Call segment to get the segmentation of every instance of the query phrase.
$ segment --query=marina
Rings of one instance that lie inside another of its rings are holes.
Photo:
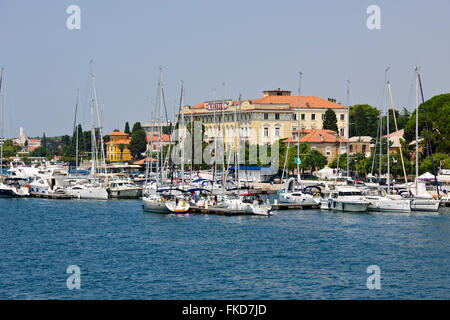
[[[170,318],[280,318],[278,311],[289,311],[278,300],[289,300],[295,315],[303,310],[298,300],[450,300],[450,63],[450,42],[444,41],[450,28],[450,2],[400,4],[381,0],[378,4],[294,1],[215,1],[135,2],[78,1],[64,4],[18,3],[6,0],[0,3],[0,284],[0,300],[165,300],[161,311],[152,302],[141,305],[148,311]]]

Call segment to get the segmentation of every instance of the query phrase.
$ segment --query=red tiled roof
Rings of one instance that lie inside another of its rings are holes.
[[[300,138],[300,142],[303,143],[324,143],[343,142],[347,142],[347,140],[339,137],[338,138],[337,133],[331,130],[323,129],[310,129],[311,131],[304,136]],[[285,143],[289,142],[293,143],[297,143],[298,139],[293,138],[289,138],[289,139],[282,141]]]

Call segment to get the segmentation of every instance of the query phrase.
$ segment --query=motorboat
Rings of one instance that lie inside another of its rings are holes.
[[[3,183],[1,181],[0,184],[0,197],[3,198],[19,198],[28,197],[29,195],[29,191],[26,185],[27,185],[28,179],[14,177],[10,177],[5,179]]]
[[[119,198],[136,199],[142,196],[142,188],[138,186],[130,181],[122,179],[115,179],[109,182],[107,190],[111,198]]]
[[[83,179],[72,179],[68,180],[69,184],[64,190],[67,194],[75,198],[81,199],[108,200],[108,193],[105,187],[102,186],[99,182],[95,180]]]
[[[305,188],[301,189],[299,185],[297,185],[295,178],[291,178],[286,181],[284,189],[280,190],[278,197],[280,203],[300,204],[306,206],[317,206],[320,202],[320,197],[316,195],[318,192],[320,196],[320,190],[315,193],[305,192]]]
[[[366,199],[370,202],[368,209],[369,211],[392,212],[411,213],[411,200],[402,198],[395,198],[386,196],[380,189],[376,188],[371,188],[369,189],[363,189],[361,190]]]
[[[48,196],[52,195],[66,197],[70,197],[65,191],[63,186],[57,184],[56,180],[53,176],[43,175],[38,175],[30,179],[29,188],[29,192],[31,196]]]
[[[324,196],[321,200],[321,209],[328,210],[346,211],[355,212],[366,212],[370,204],[370,202],[364,197],[362,193],[358,188],[350,186],[336,186],[336,190],[324,190]]]

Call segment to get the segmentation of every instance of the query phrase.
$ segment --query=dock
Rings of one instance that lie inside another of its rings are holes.
[[[40,198],[53,199],[72,199],[72,196],[67,194],[56,193],[48,194],[33,192],[31,192],[30,195],[32,197]]]
[[[189,212],[203,214],[209,214],[224,215],[229,216],[248,215],[252,215],[243,210],[239,210],[223,208],[207,208],[192,206],[190,206],[189,211]]]

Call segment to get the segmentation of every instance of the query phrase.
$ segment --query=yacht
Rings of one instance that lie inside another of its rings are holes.
[[[82,199],[108,200],[108,193],[105,187],[102,186],[99,182],[95,180],[83,179],[72,179],[68,181],[68,186],[63,190],[68,194],[75,198]]]
[[[395,212],[410,213],[411,211],[411,200],[407,199],[399,198],[395,198],[386,196],[380,189],[376,188],[372,188],[368,189],[363,189],[362,192],[367,200],[371,203],[368,208],[369,211],[391,212]]]
[[[366,212],[370,204],[370,202],[364,197],[362,193],[358,188],[349,186],[336,186],[336,190],[328,190],[324,191],[325,196],[321,200],[321,209],[328,210],[346,211],[357,212]]]
[[[0,197],[3,198],[20,198],[29,196],[29,191],[27,187],[26,188],[27,180],[22,178],[10,177],[11,178],[6,178],[4,182],[0,182]]]
[[[317,206],[320,202],[320,197],[315,194],[305,192],[305,189],[301,191],[296,183],[295,178],[291,178],[286,181],[284,190],[280,190],[278,197],[280,202],[283,203],[300,204],[306,206]],[[320,195],[320,190],[319,193]]]
[[[111,198],[119,198],[136,199],[142,196],[142,188],[131,182],[127,180],[119,179],[114,179],[109,182],[107,190]]]

